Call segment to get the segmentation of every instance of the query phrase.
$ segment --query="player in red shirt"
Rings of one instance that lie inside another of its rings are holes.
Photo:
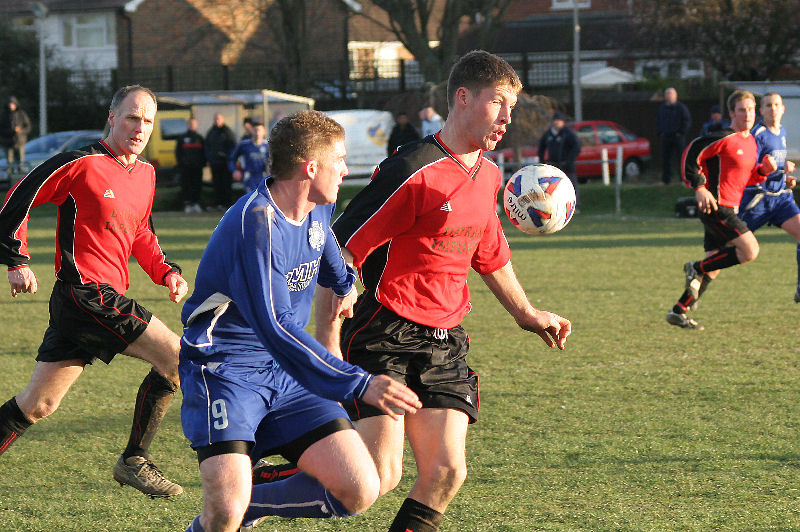
[[[468,338],[460,322],[471,306],[466,274],[474,268],[521,328],[537,333],[551,347],[563,348],[572,326],[568,320],[550,312],[537,310],[531,305],[512,268],[508,246],[496,213],[496,198],[503,179],[498,168],[483,156],[483,150],[493,150],[507,129],[522,84],[511,66],[502,59],[481,50],[465,54],[454,66],[448,82],[449,115],[441,132],[404,146],[382,163],[368,186],[354,198],[333,227],[344,253],[358,267],[366,291],[360,296],[352,319],[346,319],[341,330],[341,349],[346,360],[376,374],[387,374],[410,387],[420,398],[424,408],[397,420],[358,400],[345,405],[375,459],[384,494],[397,486],[401,477],[404,435],[409,439],[417,463],[418,479],[389,529],[393,532],[429,532],[437,530],[444,511],[466,478],[465,445],[468,425],[477,419],[479,403],[477,375],[467,365]],[[318,315],[318,336],[333,350],[338,344],[338,322],[333,315]],[[330,310],[332,294],[325,290],[316,308]]]
[[[139,388],[129,443],[113,469],[115,481],[130,485],[152,497],[180,494],[183,488],[167,479],[148,458],[148,449],[178,386],[179,337],[137,302],[124,296],[129,284],[128,260],[132,254],[155,283],[168,287],[170,300],[178,302],[189,289],[178,266],[167,261],[154,233],[150,219],[155,187],[155,172],[151,165],[137,159],[149,140],[156,111],[156,96],[148,89],[135,85],[121,88],[112,98],[108,120],[110,128],[107,138],[77,151],[59,154],[35,168],[9,191],[0,213],[0,262],[7,265],[12,295],[38,292],[38,282],[29,265],[26,238],[29,209],[49,201],[58,205],[58,215],[55,262],[57,279],[50,300],[50,323],[40,347],[36,365],[28,387],[0,407],[0,454],[8,448],[30,425],[53,413],[86,365],[98,358],[108,364],[118,352],[149,362],[153,367]]]
[[[727,100],[731,121],[731,127],[693,140],[684,151],[682,159],[682,177],[686,185],[694,188],[701,220],[705,228],[704,246],[706,251],[706,259],[685,263],[684,268],[686,277],[685,290],[666,318],[668,323],[684,328],[703,330],[701,325],[686,315],[721,269],[752,261],[757,257],[759,250],[758,243],[746,224],[737,215],[743,192],[747,185],[760,182],[777,168],[775,160],[769,155],[758,165],[756,142],[750,133],[755,121],[755,97],[748,91],[734,91]]]

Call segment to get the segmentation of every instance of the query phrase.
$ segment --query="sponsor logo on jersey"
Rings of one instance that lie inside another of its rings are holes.
[[[115,199],[115,196],[112,189],[106,189],[103,195],[103,197],[108,198]]]
[[[325,232],[320,222],[315,220],[312,224],[308,231],[308,240],[311,247],[318,251],[320,250],[323,245],[325,241]]]
[[[298,292],[308,288],[318,273],[321,259],[319,256],[316,260],[299,265],[286,274],[287,285],[290,292]]]

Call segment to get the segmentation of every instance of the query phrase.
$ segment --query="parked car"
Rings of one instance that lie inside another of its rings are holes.
[[[25,159],[19,176],[13,176],[14,179],[18,178],[54,155],[61,152],[74,150],[92,143],[104,137],[102,130],[73,130],[53,133],[30,140],[25,145]],[[8,161],[4,157],[0,162],[0,182],[7,186],[11,184],[12,178],[9,174]]]
[[[650,144],[648,140],[631,132],[616,122],[592,120],[573,123],[569,125],[575,131],[582,145],[581,151],[576,163],[576,173],[580,182],[586,182],[589,178],[602,176],[602,148],[608,149],[609,170],[612,175],[616,172],[616,156],[618,147],[622,146],[623,166],[623,174],[627,177],[637,177],[642,173],[651,158]],[[530,160],[538,155],[538,145],[522,147],[521,154],[522,160]],[[509,148],[502,151],[503,156],[506,161],[513,160],[513,149]],[[496,152],[488,155],[497,161]]]

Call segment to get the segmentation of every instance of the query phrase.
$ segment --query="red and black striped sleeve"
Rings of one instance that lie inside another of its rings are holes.
[[[705,136],[697,137],[689,143],[682,154],[681,167],[681,176],[685,185],[693,189],[707,185],[709,176],[703,174],[703,161],[718,155],[722,147],[722,140],[735,131],[726,128],[725,130],[717,131]],[[717,182],[719,176],[714,176]]]

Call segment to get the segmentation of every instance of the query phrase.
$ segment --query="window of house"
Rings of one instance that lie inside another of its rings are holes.
[[[552,4],[551,9],[556,10],[573,9],[575,0],[552,0]],[[578,8],[591,8],[591,0],[577,0]]]
[[[98,48],[116,45],[116,34],[114,17],[110,14],[80,14],[64,17],[62,21],[63,43],[64,48]]]

